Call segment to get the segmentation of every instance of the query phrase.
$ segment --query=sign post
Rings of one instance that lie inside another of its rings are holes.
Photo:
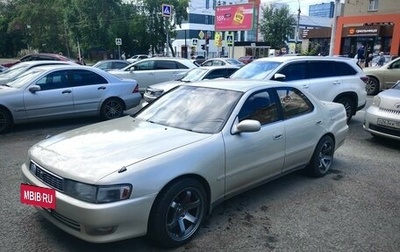
[[[165,19],[166,27],[166,56],[170,55],[169,54],[169,34],[168,23],[169,19],[167,18],[170,18],[172,14],[172,6],[168,4],[162,4],[162,15]]]
[[[120,38],[116,38],[115,41],[115,43],[118,47],[118,55],[119,55],[118,59],[121,59],[120,48],[120,47],[122,44],[122,39]]]

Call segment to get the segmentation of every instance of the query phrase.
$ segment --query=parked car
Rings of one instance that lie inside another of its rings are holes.
[[[140,104],[141,96],[138,90],[137,82],[133,80],[122,80],[102,70],[88,66],[72,65],[47,65],[33,68],[17,79],[0,87],[0,133],[3,133],[10,129],[14,124],[76,117],[95,116],[99,116],[104,119],[113,119],[122,116],[124,110],[130,109]]]
[[[233,79],[261,79],[282,81],[288,83],[294,83],[297,87],[307,90],[321,100],[332,101],[344,104],[347,114],[348,120],[366,105],[366,93],[365,88],[368,78],[354,60],[350,58],[338,57],[301,56],[274,57],[258,59],[236,71],[231,77]]]
[[[147,88],[145,92],[143,97],[146,103],[150,103],[151,102],[169,90],[183,83],[188,83],[219,78],[227,78],[241,67],[234,65],[226,65],[224,66],[205,66],[191,69],[190,71],[186,72],[183,77],[175,81],[164,82],[157,84],[152,85]]]
[[[366,110],[364,117],[364,121],[363,128],[374,136],[379,137],[389,138],[397,140],[400,140],[400,80],[389,89],[383,91],[378,94],[373,98],[373,102],[370,107]]]
[[[48,65],[77,65],[73,62],[71,61],[50,61],[45,60],[41,61],[30,61],[22,62],[13,66],[9,68],[4,72],[0,75],[0,85],[13,81],[29,70],[36,67]]]
[[[23,183],[33,185],[39,190],[43,187],[55,192],[57,205],[52,209],[36,208],[42,216],[69,234],[90,242],[111,242],[146,235],[155,243],[165,247],[173,247],[183,245],[193,237],[204,219],[220,202],[272,179],[300,169],[305,169],[311,176],[322,177],[328,173],[332,165],[335,151],[344,143],[348,130],[345,111],[342,105],[330,102],[321,102],[308,93],[302,91],[290,84],[255,80],[211,80],[192,84],[182,85],[165,94],[134,115],[73,130],[47,139],[31,147],[25,162],[22,166]]]
[[[64,56],[59,54],[47,53],[34,53],[36,54],[31,54],[23,56],[23,57],[16,61],[14,61],[7,63],[1,64],[6,67],[10,67],[21,62],[30,61],[46,60],[61,61],[71,61],[76,63],[80,63],[77,61],[75,61]]]
[[[100,61],[99,61],[95,64],[92,66],[106,71],[121,69],[129,65],[130,64],[128,61],[124,60],[102,60]]]
[[[1,65],[0,66],[0,74],[4,72],[4,71],[8,69],[8,68]]]
[[[239,61],[245,64],[247,64],[255,60],[256,59],[252,56],[241,56],[243,57],[239,57],[238,60]]]
[[[375,67],[378,66],[378,61],[380,57],[380,56],[381,55],[378,54],[374,55],[371,61],[371,67]],[[384,55],[385,60],[384,64],[385,64],[391,61],[392,60],[392,56],[390,55]]]
[[[244,66],[244,63],[241,62],[236,59],[232,58],[213,58],[205,61],[200,65],[203,66],[218,66],[231,65]]]
[[[400,57],[391,61],[380,67],[374,67],[364,68],[364,73],[370,78],[366,86],[366,90],[368,95],[375,95],[380,91],[392,87],[400,78]]]
[[[140,91],[142,93],[144,93],[147,87],[154,84],[167,81],[175,80],[182,76],[182,74],[197,66],[192,62],[188,59],[181,58],[163,57],[153,57],[155,58],[144,59],[140,61],[134,63],[122,69],[118,70],[112,70],[108,72],[112,74],[121,78],[127,78],[134,79],[138,82]]]
[[[144,54],[137,54],[139,55],[135,55],[127,59],[127,60],[130,64],[140,60],[149,58],[149,56]]]
[[[196,62],[198,65],[198,66],[202,66],[200,65],[206,60],[204,56],[200,55],[194,55],[196,56],[192,56],[192,60]]]

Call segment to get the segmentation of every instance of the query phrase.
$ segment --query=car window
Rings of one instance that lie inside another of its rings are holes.
[[[90,71],[84,70],[69,70],[69,74],[72,86],[82,86],[91,85],[104,84],[108,83],[107,80],[98,74]]]
[[[398,61],[393,62],[391,66],[391,68],[399,69],[400,67],[400,60],[396,60]]]
[[[333,61],[310,61],[308,64],[308,74],[309,78],[320,78],[337,76],[337,74],[334,67],[335,65]]]
[[[153,60],[149,60],[147,61],[141,61],[136,64],[135,65],[135,70],[152,70],[156,68],[154,68],[155,64],[155,61]]]
[[[337,76],[343,76],[356,75],[357,73],[357,72],[353,67],[348,64],[344,62],[334,62],[335,74]]]
[[[257,80],[265,79],[268,74],[272,71],[276,69],[281,63],[282,62],[264,61],[255,61],[251,63],[253,64],[248,64],[237,71],[230,77],[233,79],[259,79]]]
[[[38,55],[36,59],[37,60],[58,60],[57,58],[46,55]]]
[[[205,79],[213,79],[217,78],[226,77],[226,69],[214,69],[210,71],[204,78]]]
[[[251,119],[259,121],[263,125],[273,122],[277,121],[279,117],[278,116],[278,108],[276,100],[273,95],[270,95],[270,92],[267,90],[260,92],[258,92],[252,95],[247,99],[239,113],[238,117],[240,121],[247,119]]]
[[[174,61],[161,60],[156,62],[156,69],[176,69],[178,68],[175,61]]]
[[[287,119],[299,116],[305,114],[310,113],[314,108],[312,104],[309,100],[303,93],[298,90],[294,88],[288,88],[290,87],[286,88],[278,88],[277,91],[283,110],[285,120],[286,119]]]
[[[127,63],[119,62],[114,62],[113,64],[113,68],[119,69],[123,68],[127,66]]]
[[[212,66],[213,65],[213,61],[211,60],[210,61],[206,61],[200,65],[204,66]]]
[[[50,73],[40,79],[35,84],[40,86],[41,90],[49,90],[68,87],[67,75],[66,71],[57,71]]]
[[[228,68],[227,70],[226,68],[227,72],[226,78],[227,78],[239,69],[232,68]]]
[[[287,81],[302,80],[307,78],[307,69],[306,62],[293,62],[295,63],[290,63],[281,68],[277,73],[283,74],[286,76],[284,80],[282,81]]]

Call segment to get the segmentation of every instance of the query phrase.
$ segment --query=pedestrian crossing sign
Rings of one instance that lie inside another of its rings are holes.
[[[233,44],[233,35],[227,35],[226,38],[227,44],[228,46],[232,46]]]
[[[166,4],[162,4],[162,16],[167,17],[171,17],[171,5]]]

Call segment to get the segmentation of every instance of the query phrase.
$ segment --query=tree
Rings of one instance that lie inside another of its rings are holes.
[[[286,6],[278,8],[275,8],[273,4],[268,5],[263,5],[261,8],[261,12],[260,31],[265,41],[270,43],[271,47],[275,49],[279,49],[286,46],[286,41],[288,41],[288,38],[294,36],[294,31],[293,26],[297,25],[294,17],[289,14],[289,8]]]

